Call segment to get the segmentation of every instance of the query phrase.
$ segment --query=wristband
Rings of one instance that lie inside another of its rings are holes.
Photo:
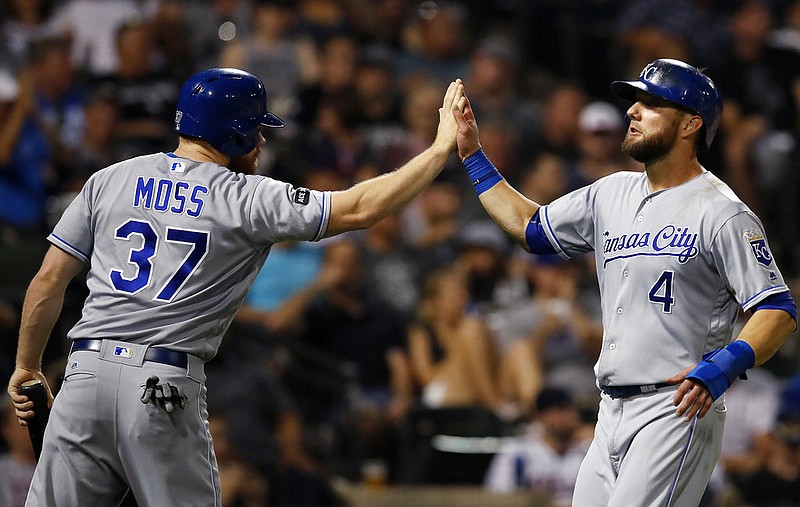
[[[477,196],[488,190],[501,181],[503,177],[486,156],[481,148],[478,151],[466,158],[463,162],[472,183],[475,188]]]
[[[733,382],[738,377],[755,364],[755,354],[751,346],[742,340],[736,340],[723,348],[715,350],[705,355],[702,360],[693,370],[688,373],[686,378],[697,382],[706,387],[714,400],[718,399]]]

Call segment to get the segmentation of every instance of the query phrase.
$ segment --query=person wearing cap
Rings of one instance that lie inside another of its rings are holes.
[[[600,290],[604,332],[601,349],[594,370],[601,397],[594,440],[579,472],[572,505],[618,507],[654,505],[698,506],[720,452],[726,410],[724,395],[729,386],[749,369],[768,361],[796,328],[797,308],[774,258],[761,221],[726,184],[699,163],[697,153],[710,147],[722,115],[722,99],[715,83],[696,67],[675,59],[657,59],[644,67],[636,80],[612,82],[611,90],[631,104],[626,113],[628,125],[621,151],[644,165],[645,172],[619,171],[545,205],[529,200],[506,182],[481,149],[477,123],[469,102],[455,114],[459,124],[458,151],[482,205],[499,226],[527,251],[536,254],[557,254],[565,259],[593,251]],[[738,334],[735,321],[740,311],[753,312]]]
[[[486,473],[484,485],[488,490],[498,493],[509,493],[527,490],[534,490],[548,494],[554,507],[569,506],[580,465],[585,456],[589,443],[578,409],[569,391],[549,386],[541,390],[536,399],[530,423],[526,425],[523,433],[507,441],[493,458]]]
[[[642,170],[642,165],[620,151],[619,146],[625,135],[624,113],[609,102],[595,101],[584,106],[579,115],[577,140],[578,154],[577,160],[571,165],[569,179],[567,186],[568,191],[575,190],[620,170]]]

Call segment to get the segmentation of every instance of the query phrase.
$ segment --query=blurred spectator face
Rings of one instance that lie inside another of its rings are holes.
[[[440,182],[435,182],[421,193],[420,209],[424,217],[429,221],[435,221],[444,220],[457,217],[461,203],[461,195],[456,187],[452,184]]]
[[[730,20],[731,31],[737,39],[743,42],[757,43],[760,44],[766,42],[769,36],[771,29],[771,15],[768,7],[764,2],[757,0],[751,0],[745,2],[732,16]]]
[[[464,45],[462,36],[464,29],[462,21],[464,14],[461,8],[457,6],[437,7],[434,2],[424,2],[419,11],[423,18],[422,33],[423,46],[427,54],[435,58],[443,59],[458,56],[461,52]]]
[[[326,44],[321,55],[321,75],[329,87],[336,89],[344,88],[353,82],[355,73],[357,53],[357,47],[354,40],[348,37],[341,36],[330,39]]]
[[[442,92],[439,87],[432,84],[426,84],[413,89],[407,99],[403,112],[403,117],[409,131],[425,139],[433,139],[437,131],[439,119],[438,109],[441,105],[442,96]]]
[[[574,277],[569,267],[563,260],[553,259],[548,262],[530,262],[528,270],[529,278],[534,286],[537,295],[548,298],[564,297],[565,292],[569,292],[574,283]]]
[[[476,90],[480,93],[490,93],[494,91],[504,92],[510,87],[514,87],[517,70],[517,54],[512,42],[500,39],[494,40],[490,39],[483,42],[474,51],[470,60],[471,72],[470,70],[469,86],[471,90]]]
[[[293,21],[294,13],[291,8],[282,1],[268,0],[256,0],[254,8],[253,25],[255,30],[258,34],[273,40],[282,38],[290,26]]]
[[[506,125],[495,122],[486,122],[480,126],[480,133],[481,145],[484,151],[493,163],[504,176],[509,177],[513,171],[515,162],[516,140],[515,132]]]
[[[574,136],[578,130],[578,120],[580,113],[586,102],[585,96],[580,90],[573,86],[569,85],[565,85],[558,88],[550,97],[544,106],[544,128],[549,131],[561,134],[570,137]]]
[[[347,291],[360,289],[363,276],[360,252],[357,247],[352,241],[346,240],[338,240],[328,245],[325,252],[325,262],[337,267],[344,273],[338,288]]]
[[[37,81],[58,95],[69,90],[72,85],[74,73],[69,46],[66,41],[62,42],[53,41],[48,43],[47,47],[42,48],[42,52],[37,60],[35,70],[36,68]]]
[[[428,280],[424,298],[428,305],[431,316],[447,321],[452,321],[462,316],[469,299],[469,294],[465,277],[458,270],[449,269],[433,273]]]
[[[562,441],[568,441],[572,439],[580,424],[580,420],[578,410],[573,406],[561,406],[557,407],[552,407],[539,413],[537,419],[544,428],[547,433],[554,435]]]
[[[523,177],[520,190],[527,197],[541,204],[546,204],[565,194],[567,185],[566,165],[563,159],[557,155],[546,153],[539,156]]]
[[[104,146],[110,143],[113,138],[118,117],[118,109],[115,103],[110,99],[99,99],[90,100],[86,105],[84,110],[85,120],[85,124],[84,139],[85,137],[91,146]]]
[[[578,146],[583,156],[592,160],[606,160],[614,158],[618,155],[620,143],[624,137],[623,114],[612,105],[604,102],[593,102],[582,109],[578,119],[579,129]]]
[[[141,24],[122,27],[118,35],[117,44],[120,70],[129,75],[142,75],[150,72],[153,58],[154,43],[151,30],[148,26]]]

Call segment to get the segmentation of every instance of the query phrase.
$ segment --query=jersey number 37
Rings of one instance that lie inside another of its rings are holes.
[[[115,230],[115,239],[130,242],[132,237],[139,236],[142,240],[140,249],[131,248],[128,262],[136,267],[135,275],[130,278],[126,278],[121,270],[113,269],[110,273],[110,279],[115,289],[131,294],[137,293],[150,285],[152,279],[153,263],[160,243],[158,234],[150,223],[138,220],[129,220]],[[181,264],[153,299],[158,301],[170,302],[200,264],[207,254],[209,241],[209,232],[166,227],[166,242],[184,244],[189,246],[188,254],[184,258]]]

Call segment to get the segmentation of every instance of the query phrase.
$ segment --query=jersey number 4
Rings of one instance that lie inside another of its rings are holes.
[[[673,289],[674,271],[664,271],[649,291],[648,298],[651,303],[657,304],[661,304],[663,313],[671,313],[672,307],[674,304]]]
[[[132,294],[137,293],[151,284],[153,261],[157,253],[159,242],[158,235],[150,223],[137,220],[129,220],[115,230],[115,239],[119,240],[130,241],[132,236],[139,236],[142,240],[141,248],[131,248],[128,262],[136,266],[135,276],[131,278],[125,278],[122,271],[114,269],[110,271],[110,278],[113,285],[117,290]],[[179,289],[183,286],[205,257],[208,250],[209,232],[166,227],[166,242],[183,244],[191,246],[182,263],[153,299],[166,302],[171,301]]]

